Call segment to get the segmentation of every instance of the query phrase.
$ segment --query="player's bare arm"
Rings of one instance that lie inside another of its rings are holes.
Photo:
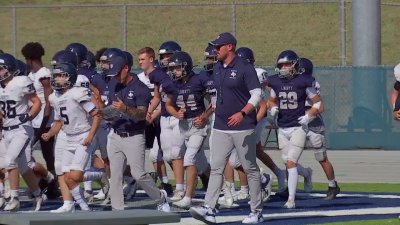
[[[92,116],[93,120],[92,125],[87,137],[84,140],[82,144],[86,146],[90,144],[92,141],[98,128],[101,121],[101,117],[97,110],[94,109],[88,113]]]
[[[41,137],[44,141],[47,141],[54,136],[58,134],[61,129],[63,125],[63,124],[62,120],[55,120],[52,126],[51,125],[51,129],[47,132],[42,134]]]
[[[257,122],[259,122],[263,117],[264,119],[264,117],[267,112],[268,108],[268,101],[266,100],[261,100],[260,104],[259,102],[259,107],[257,113]]]
[[[49,119],[52,109],[52,108],[50,105],[48,97],[53,91],[53,89],[51,87],[50,78],[41,78],[40,81],[44,89],[45,104],[44,113],[43,119],[40,127],[41,129],[45,128]]]
[[[148,114],[150,114],[151,115],[156,108],[157,108],[160,103],[161,99],[161,93],[159,92],[159,88],[157,84],[154,84],[154,95],[151,101],[150,100],[150,104],[148,108]]]
[[[176,110],[174,100],[173,102],[173,97],[172,95],[168,95],[166,103],[166,109],[170,115],[171,115],[179,119],[180,120],[184,119],[184,109],[180,109],[179,111]]]
[[[41,109],[41,106],[42,104],[38,96],[34,93],[35,94],[30,94],[29,93],[28,98],[32,103],[32,105],[28,113],[30,118],[29,119],[31,120],[37,116]]]

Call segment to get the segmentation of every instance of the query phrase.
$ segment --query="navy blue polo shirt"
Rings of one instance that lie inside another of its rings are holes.
[[[196,74],[193,72],[189,75],[189,77],[186,83],[182,82],[182,80],[178,80],[174,82],[175,86],[177,90],[172,93],[166,93],[173,95],[174,102],[177,110],[181,108],[185,108],[185,118],[194,118],[202,114],[205,110],[204,96],[212,90],[214,89],[214,83],[209,77],[204,74]]]
[[[97,75],[97,71],[94,69],[84,67],[80,67],[79,69],[78,67],[78,74],[83,75],[87,77],[92,84],[92,81],[93,77]]]
[[[225,67],[224,67],[222,62],[218,61],[214,66],[213,73],[215,86],[217,93],[217,103],[215,111],[215,119],[214,128],[221,130],[245,130],[254,129],[256,124],[256,111],[254,110],[245,117],[239,125],[232,127],[228,127],[228,118],[234,114],[239,112],[244,108],[251,96],[249,91],[254,89],[261,88],[255,69],[252,65],[237,56],[235,56],[231,63]]]
[[[201,70],[199,74],[203,76],[207,76],[211,79],[214,80],[213,71],[211,70],[212,71]]]
[[[159,89],[160,90],[158,90],[161,96],[161,116],[167,117],[171,115],[167,112],[165,105],[167,98],[167,92],[170,93],[174,93],[175,87],[173,82],[167,74],[160,68],[157,68],[150,73],[149,74],[149,78],[150,82],[157,85]]]
[[[279,110],[277,122],[279,127],[294,127],[301,126],[298,122],[298,117],[305,115],[306,109],[306,102],[307,96],[306,89],[315,86],[315,78],[311,76],[295,75],[290,79],[285,78],[281,78],[277,75],[267,76],[267,85],[273,89],[276,95],[278,102],[278,106]]]
[[[109,105],[110,101],[108,100],[109,90],[109,85],[110,77],[107,77],[105,73],[101,73],[103,74],[98,74],[94,76],[93,77],[92,82],[91,84],[98,89],[99,92],[102,100],[104,101],[106,105]]]
[[[134,107],[143,106],[147,108],[152,97],[150,92],[146,85],[139,80],[137,76],[133,76],[133,79],[126,85],[119,83],[116,78],[111,79],[108,84],[109,88],[109,93],[108,97],[110,105],[112,102],[117,100],[117,96],[123,103],[129,107]],[[121,117],[121,118],[113,122],[111,126],[115,131],[124,132],[141,131],[145,129],[146,124],[146,120],[135,121],[129,118],[125,117]]]

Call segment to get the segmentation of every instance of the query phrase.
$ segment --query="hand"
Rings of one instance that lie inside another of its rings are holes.
[[[400,120],[400,110],[396,111],[394,111],[393,114],[392,113],[394,119],[396,120]]]
[[[195,127],[199,129],[204,128],[207,122],[207,120],[205,116],[201,115],[197,117],[196,116],[193,120],[193,125],[194,123]]]
[[[303,126],[307,126],[315,117],[309,116],[310,115],[306,113],[304,116],[300,116],[298,119],[298,123]]]
[[[31,116],[27,113],[23,113],[25,114],[20,114],[18,117],[19,121],[23,124],[23,123],[27,123],[26,122],[31,120]]]
[[[45,142],[49,141],[49,140],[52,136],[48,131],[47,133],[43,133],[41,136],[41,137]]]
[[[183,120],[185,116],[185,112],[186,112],[185,108],[180,108],[176,117],[180,120]]]
[[[279,112],[279,108],[276,106],[272,106],[274,107],[271,107],[270,111],[270,115],[273,117],[277,116]]]
[[[154,113],[147,111],[146,118],[146,120],[150,125],[153,121],[152,114]]]
[[[117,98],[117,100],[112,102],[112,107],[118,110],[118,111],[125,112],[126,112],[126,108],[127,109],[125,104],[123,103],[121,99]]]
[[[228,118],[228,123],[226,124],[230,127],[231,127],[239,125],[242,121],[244,117],[241,112],[238,112],[234,114]]]
[[[83,140],[82,145],[86,146],[90,145],[91,142],[93,138],[93,136],[89,135]]]

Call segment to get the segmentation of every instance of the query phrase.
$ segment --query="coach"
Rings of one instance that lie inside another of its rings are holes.
[[[235,147],[240,161],[248,177],[251,201],[250,202],[251,212],[249,216],[243,220],[243,223],[255,223],[262,222],[262,206],[259,169],[256,163],[256,138],[255,134],[256,116],[255,108],[261,99],[261,87],[255,70],[253,66],[239,57],[235,55],[235,50],[237,41],[233,35],[229,33],[221,33],[214,41],[209,43],[216,47],[218,61],[214,67],[214,72],[215,84],[217,91],[217,103],[215,111],[215,121],[213,129],[210,154],[211,164],[211,174],[209,184],[205,198],[205,205],[201,207],[195,207],[191,208],[191,214],[196,218],[204,221],[215,222],[215,206],[217,202],[223,180],[223,171],[228,158]]]

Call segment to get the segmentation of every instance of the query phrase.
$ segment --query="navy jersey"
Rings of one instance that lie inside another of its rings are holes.
[[[165,105],[167,98],[167,92],[169,93],[173,93],[175,89],[175,88],[174,84],[170,78],[162,69],[158,68],[154,69],[149,75],[150,82],[157,85],[159,89],[160,90],[158,90],[161,96],[161,116],[166,116],[164,117],[170,116],[166,109]]]
[[[214,80],[213,71],[211,70],[212,71],[201,70],[199,74],[199,75],[206,76],[213,80]]]
[[[119,98],[123,103],[129,107],[134,107],[143,106],[147,108],[151,99],[151,95],[149,90],[146,85],[141,82],[135,75],[133,79],[126,85],[119,83],[116,78],[111,79],[108,84],[109,86],[109,93],[108,98],[111,104]],[[145,129],[146,124],[145,120],[135,121],[121,114],[121,118],[113,122],[111,126],[115,130],[122,132],[140,131]]]
[[[93,77],[97,75],[97,71],[94,69],[89,68],[85,67],[81,67],[79,68],[78,69],[78,74],[86,76],[89,80],[91,83],[93,78]]]
[[[292,127],[301,126],[298,122],[298,117],[305,115],[306,110],[307,88],[314,88],[315,84],[315,78],[311,76],[306,76],[296,75],[291,79],[281,78],[277,75],[268,76],[267,81],[268,86],[271,87],[276,94],[279,110],[277,122],[279,127]]]
[[[260,89],[261,87],[256,71],[253,66],[236,55],[231,63],[225,67],[223,65],[220,61],[215,64],[213,70],[214,82],[217,93],[217,103],[215,111],[215,119],[214,128],[221,130],[245,130],[254,129],[256,124],[256,111],[254,110],[244,117],[243,121],[239,125],[232,127],[228,127],[228,118],[234,114],[240,112],[248,102],[251,96],[249,90]]]
[[[214,89],[214,82],[207,76],[203,74],[199,74],[191,73],[188,78],[187,82],[185,84],[180,80],[175,81],[176,92],[175,90],[174,93],[166,93],[168,94],[172,94],[177,109],[184,108],[185,110],[185,118],[193,118],[198,116],[202,114],[205,110],[204,96],[208,93],[212,93]]]

